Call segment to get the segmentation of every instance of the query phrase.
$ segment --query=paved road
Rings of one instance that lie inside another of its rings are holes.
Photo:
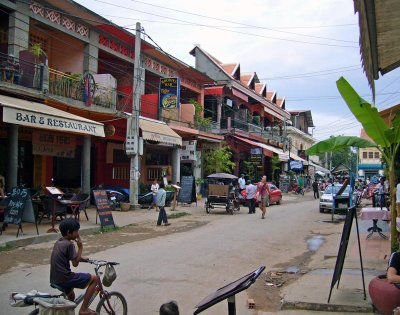
[[[223,210],[210,214],[211,222],[204,226],[186,233],[177,233],[166,236],[128,244],[98,253],[90,258],[120,261],[121,265],[117,267],[118,277],[112,288],[122,292],[128,300],[129,314],[158,314],[158,309],[161,303],[172,299],[178,301],[182,314],[192,314],[194,306],[206,295],[264,264],[268,269],[292,267],[296,267],[296,260],[309,250],[307,240],[316,235],[323,235],[323,240],[329,245],[331,239],[336,241],[332,245],[336,249],[337,239],[341,232],[341,226],[321,222],[322,215],[318,211],[318,202],[306,197],[297,203],[284,204],[268,208],[266,219],[262,221],[260,211],[255,215],[249,215],[246,208],[232,216],[225,214]],[[0,276],[0,309],[6,309],[8,314],[22,314],[21,309],[11,309],[6,298],[11,291],[26,292],[33,288],[44,291],[51,291],[48,286],[49,265],[30,268],[18,267],[13,271]],[[224,301],[201,314],[227,314],[227,304]],[[237,297],[238,314],[254,314],[245,308],[246,292]],[[78,269],[91,272],[90,266],[81,264]],[[174,228],[170,226],[161,228]]]

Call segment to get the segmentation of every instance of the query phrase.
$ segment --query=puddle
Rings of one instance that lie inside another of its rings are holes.
[[[317,235],[313,236],[307,240],[308,248],[311,251],[316,251],[322,246],[325,241],[325,239],[320,235]]]
[[[287,273],[291,273],[295,274],[299,272],[300,270],[300,268],[296,266],[291,266],[287,268],[286,271]]]

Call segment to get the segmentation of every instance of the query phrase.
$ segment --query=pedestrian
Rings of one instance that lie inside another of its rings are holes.
[[[262,212],[262,219],[265,219],[266,209],[267,206],[269,206],[269,200],[270,190],[268,185],[266,176],[264,175],[261,180],[261,181],[258,185],[257,191],[260,197],[260,199],[259,206]]]
[[[158,211],[157,202],[157,195],[159,187],[159,185],[156,178],[154,180],[151,186],[151,190],[153,198],[153,201],[148,209],[149,210],[151,210],[154,206],[157,212]]]
[[[312,185],[313,190],[314,194],[314,199],[319,199],[319,186],[317,180],[315,180]]]
[[[239,185],[239,187],[240,191],[242,191],[246,189],[246,181],[244,177],[244,174],[241,174],[241,176],[238,181]]]
[[[162,181],[159,185],[159,188],[157,194],[156,200],[156,204],[159,208],[159,213],[157,222],[157,226],[161,226],[162,222],[166,226],[170,225],[170,223],[168,223],[167,215],[165,210],[166,192],[164,188],[165,186],[163,182]]]
[[[161,305],[159,312],[160,315],[179,315],[179,310],[177,302],[173,301],[170,301]]]
[[[88,260],[88,258],[82,256],[83,246],[79,233],[80,225],[78,221],[72,218],[67,218],[60,223],[59,228],[63,237],[56,241],[51,254],[50,269],[50,283],[55,284],[63,289],[69,300],[74,301],[75,297],[74,288],[78,288],[82,289],[87,288],[79,313],[79,315],[94,315],[98,313],[88,308],[89,303],[94,293],[97,283],[97,276],[89,273],[76,273],[71,271],[70,261],[75,268],[79,265],[79,262],[83,262]],[[77,252],[73,242],[75,241],[79,250]]]
[[[249,179],[247,182],[247,185],[245,189],[246,191],[246,198],[249,210],[248,214],[254,214],[255,212],[255,206],[256,202],[254,198],[256,194],[257,190],[257,186],[253,184]]]

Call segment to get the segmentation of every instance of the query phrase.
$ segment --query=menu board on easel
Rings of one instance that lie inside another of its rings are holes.
[[[46,189],[51,195],[55,196],[59,195],[63,195],[64,194],[61,190],[56,187],[46,187]]]
[[[97,212],[99,216],[100,222],[102,227],[105,226],[112,226],[116,227],[114,221],[107,195],[107,192],[104,190],[93,190],[93,194],[97,209]]]
[[[36,217],[33,208],[29,188],[13,187],[11,191],[10,199],[8,203],[7,207],[5,211],[3,229],[5,224],[11,224],[18,225],[17,237],[18,237],[20,229],[22,233],[22,222],[33,223],[36,225],[37,233],[39,235],[36,221]]]

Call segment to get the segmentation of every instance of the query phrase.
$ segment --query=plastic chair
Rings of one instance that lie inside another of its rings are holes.
[[[39,220],[39,225],[45,214],[46,215],[50,218],[50,216],[54,213],[55,217],[55,220],[58,216],[61,220],[66,217],[67,211],[67,206],[60,203],[56,200],[54,204],[54,199],[50,197],[44,196],[45,197],[41,197],[42,202],[44,211],[40,219]],[[54,205],[55,207],[54,212],[53,211]]]

